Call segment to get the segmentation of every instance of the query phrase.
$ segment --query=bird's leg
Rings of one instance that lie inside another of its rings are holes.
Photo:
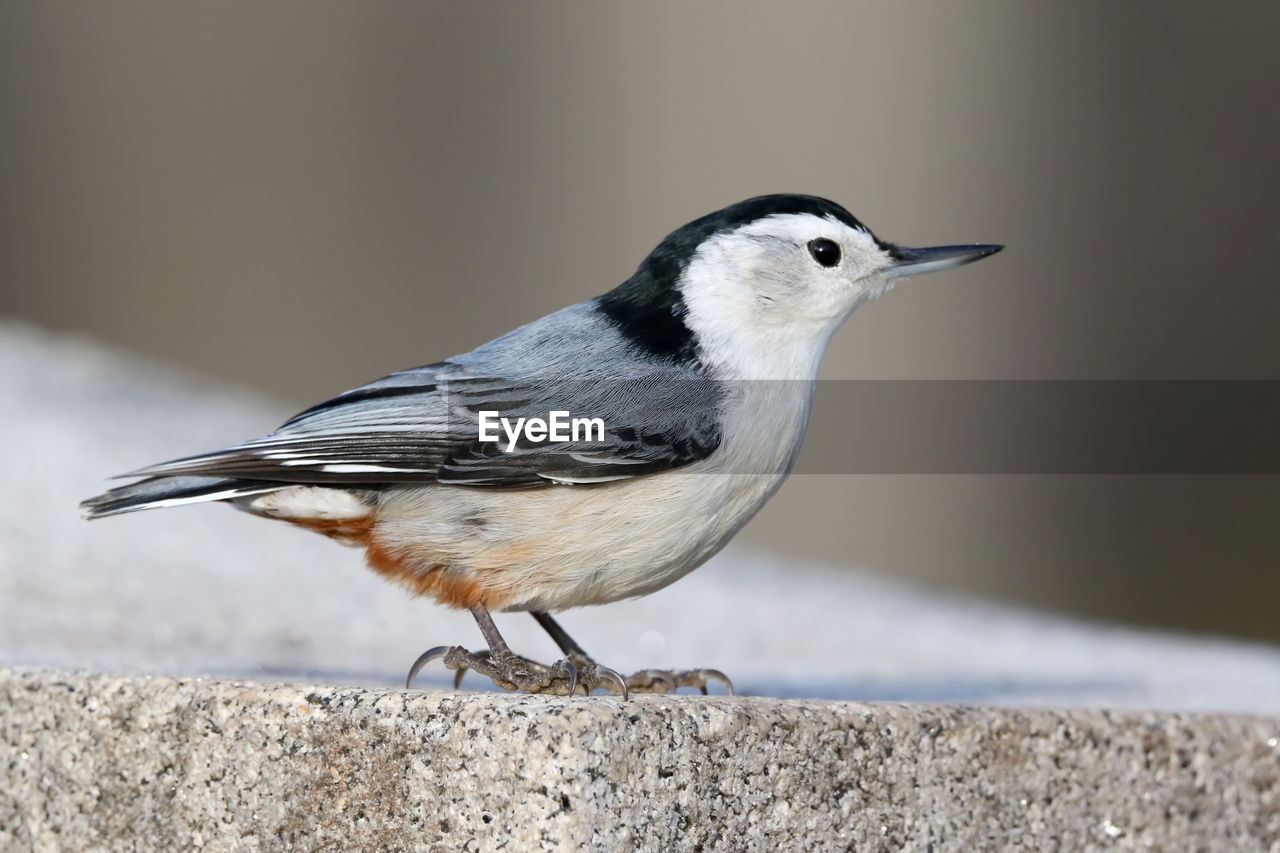
[[[407,689],[420,670],[428,663],[441,657],[445,666],[458,672],[455,682],[456,689],[463,673],[470,669],[487,676],[497,685],[509,690],[524,690],[535,693],[543,692],[574,693],[579,682],[576,666],[569,659],[561,660],[550,667],[517,655],[510,649],[484,606],[477,604],[471,607],[471,612],[489,646],[487,650],[473,653],[462,647],[439,646],[424,652],[411,667],[406,682]]]
[[[671,693],[680,687],[697,687],[706,695],[708,681],[713,679],[722,682],[729,693],[733,694],[733,687],[729,678],[718,670],[708,668],[682,671],[656,670],[643,670],[624,679],[614,670],[597,664],[564,630],[547,612],[531,611],[532,615],[547,632],[577,669],[579,674],[579,680],[588,694],[599,685],[622,693],[625,699],[630,691],[638,692]]]

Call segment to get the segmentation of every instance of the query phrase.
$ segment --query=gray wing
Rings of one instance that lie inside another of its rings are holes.
[[[343,394],[294,417],[272,435],[219,451],[152,466],[125,476],[210,476],[289,483],[343,484],[347,485],[428,482],[475,486],[528,487],[560,482],[587,483],[629,478],[680,466],[705,458],[720,445],[718,384],[685,367],[653,367],[566,381],[560,365],[515,379],[491,374],[481,358],[476,366],[453,360],[397,373]],[[479,441],[479,412],[496,411],[506,418],[542,417],[555,410],[603,421],[603,440],[529,442],[522,439],[510,448],[504,435],[499,442]]]

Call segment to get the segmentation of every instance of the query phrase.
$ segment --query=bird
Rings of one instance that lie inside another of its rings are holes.
[[[441,605],[470,611],[488,647],[476,652],[457,645],[432,647],[413,662],[405,686],[432,660],[455,672],[455,688],[466,671],[480,672],[501,688],[539,693],[665,692],[731,682],[719,669],[645,670],[626,677],[592,659],[553,618],[552,612],[646,595],[673,583],[715,555],[773,496],[790,472],[802,445],[823,353],[835,332],[856,309],[912,275],[961,266],[1001,251],[1001,245],[981,243],[912,248],[885,242],[836,202],[803,193],[756,196],[695,219],[668,234],[618,287],[525,324],[465,354],[387,375],[308,408],[265,437],[118,475],[134,480],[81,503],[87,518],[206,502],[223,502],[259,517],[281,520],[362,549],[372,570]],[[551,665],[514,653],[495,626],[492,612],[530,612],[566,656]]]

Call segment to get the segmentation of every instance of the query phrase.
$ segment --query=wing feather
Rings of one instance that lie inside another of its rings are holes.
[[[568,383],[554,375],[513,378],[489,375],[470,366],[450,361],[398,373],[343,394],[290,418],[276,433],[226,449],[158,464],[124,475],[129,477],[192,476],[289,483],[357,485],[426,482],[464,486],[529,487],[563,483],[595,483],[646,475],[703,459],[720,445],[718,410],[722,394],[715,383],[687,368],[658,369],[625,377],[596,377]],[[480,442],[478,423],[480,411],[498,411],[504,418],[545,417],[555,409],[604,421],[604,441],[530,442]]]

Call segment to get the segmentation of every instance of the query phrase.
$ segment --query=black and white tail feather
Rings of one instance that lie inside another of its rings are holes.
[[[135,483],[113,489],[81,503],[86,518],[93,519],[149,509],[163,508],[203,502],[222,501],[268,493],[283,487],[279,484],[211,477],[149,477]]]

